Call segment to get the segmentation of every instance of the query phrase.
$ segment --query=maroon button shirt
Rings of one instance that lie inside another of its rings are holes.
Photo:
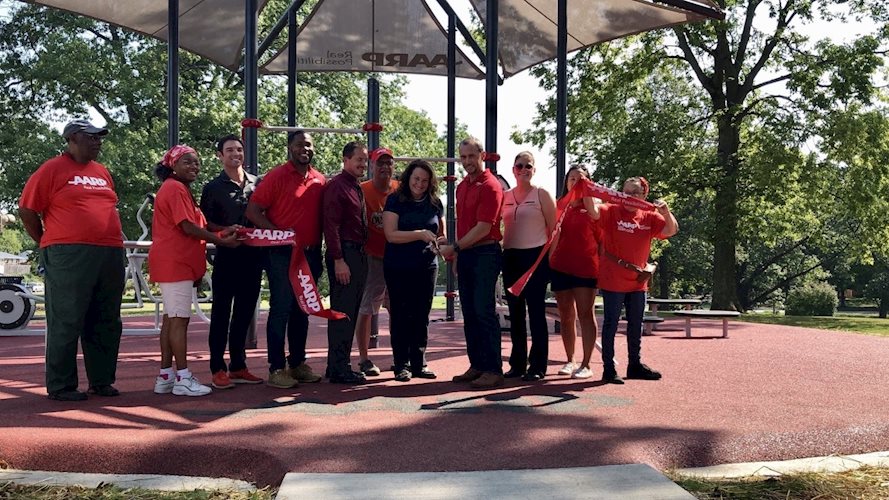
[[[351,242],[363,247],[367,240],[367,231],[364,196],[357,178],[344,171],[330,180],[325,189],[322,200],[323,230],[327,248],[327,254],[330,258],[337,259],[343,258],[342,246],[344,242]]]

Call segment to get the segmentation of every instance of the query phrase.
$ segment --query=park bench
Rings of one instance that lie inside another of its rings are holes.
[[[677,317],[685,317],[685,327],[686,337],[691,337],[691,319],[722,319],[723,327],[723,333],[722,338],[728,338],[728,319],[740,317],[740,313],[736,311],[722,310],[685,310],[681,311],[675,311],[674,314]]]

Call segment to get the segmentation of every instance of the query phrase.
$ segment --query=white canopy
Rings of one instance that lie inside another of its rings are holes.
[[[243,47],[245,24],[245,0],[179,0],[179,44],[182,49],[194,53],[234,71],[238,69]],[[168,0],[24,0],[30,3],[56,8],[102,21],[167,41]],[[258,0],[258,10],[262,10],[268,0]]]
[[[568,53],[588,46],[626,36],[656,29],[704,19],[710,17],[686,10],[644,0],[571,0],[567,2],[568,16]],[[505,78],[539,63],[555,58],[557,54],[557,0],[499,0],[499,55]],[[470,0],[482,21],[486,20],[486,0]],[[718,13],[720,9],[710,0],[699,0],[688,4],[695,4]]]
[[[447,34],[435,17],[424,0],[321,0],[300,28],[297,40],[297,71],[342,71],[412,73],[447,75]],[[485,75],[458,47],[456,54],[456,73],[458,77],[481,79]],[[286,47],[262,68],[265,73],[286,74],[289,55]]]

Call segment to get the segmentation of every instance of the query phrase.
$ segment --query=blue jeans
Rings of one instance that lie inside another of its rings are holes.
[[[306,360],[305,350],[309,323],[307,315],[302,311],[297,303],[289,277],[289,270],[292,251],[292,247],[270,247],[267,254],[267,269],[270,293],[270,307],[267,322],[267,335],[269,370],[270,372],[290,366],[295,368]],[[321,249],[318,247],[305,250],[305,256],[316,283],[322,271]],[[289,354],[285,360],[284,349],[285,334],[289,345]]]
[[[605,373],[616,374],[613,360],[614,356],[614,341],[622,307],[626,307],[627,324],[628,366],[633,366],[641,363],[641,345],[642,323],[646,301],[646,292],[642,291],[630,292],[616,292],[601,290],[604,301],[604,319],[602,329],[602,357]]]
[[[501,337],[500,326],[496,315],[495,302],[495,287],[502,268],[503,259],[500,244],[488,244],[478,247],[474,247],[461,251],[457,260],[458,276],[458,287],[463,317],[467,351],[471,367],[479,371],[502,374]]]

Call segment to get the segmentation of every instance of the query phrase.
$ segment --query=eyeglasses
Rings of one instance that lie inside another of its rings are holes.
[[[646,193],[642,190],[634,190],[632,191],[624,191],[624,194],[635,196],[643,195]]]
[[[534,168],[534,164],[515,164],[514,167],[515,169],[520,170],[525,169],[530,170]]]

